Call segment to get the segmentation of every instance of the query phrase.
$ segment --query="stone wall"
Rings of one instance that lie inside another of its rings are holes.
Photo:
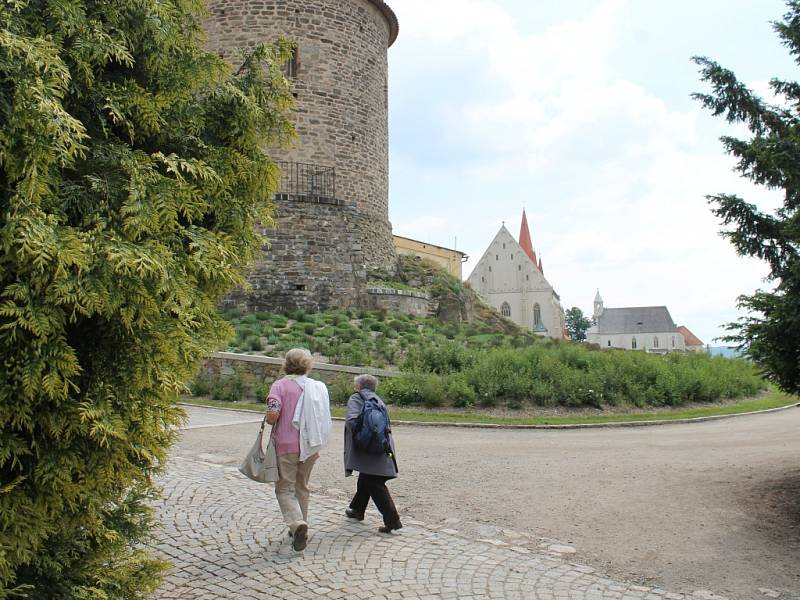
[[[270,384],[275,380],[283,375],[282,370],[283,359],[263,356],[220,352],[212,354],[203,364],[201,368],[201,374],[210,377],[227,377],[238,375],[246,384],[263,383]],[[311,374],[314,378],[330,383],[339,378],[351,378],[356,375],[366,373],[372,374],[379,378],[397,376],[396,372],[387,370],[364,367],[355,367],[321,363],[316,363]]]
[[[428,317],[432,310],[432,303],[429,295],[418,292],[385,288],[367,288],[368,308],[375,310],[385,310],[389,312],[400,313],[420,317]]]
[[[336,196],[361,215],[372,240],[360,250],[361,263],[351,263],[354,268],[394,269],[396,259],[388,216],[388,76],[387,49],[397,33],[397,22],[388,6],[378,0],[210,0],[207,26],[210,49],[235,62],[238,48],[251,48],[261,42],[270,42],[282,36],[298,43],[297,70],[294,80],[297,103],[296,123],[298,139],[294,148],[269,152],[276,159],[336,168]],[[335,217],[328,210],[315,213],[316,220]],[[346,252],[338,260],[349,261]],[[263,282],[264,273],[255,279]],[[275,246],[283,244],[279,236]],[[335,280],[330,288],[337,289]]]
[[[246,311],[282,312],[295,307],[315,312],[336,308],[362,308],[367,275],[365,268],[364,246],[371,243],[370,236],[364,237],[365,216],[340,201],[328,200],[312,201],[287,197],[278,203],[274,229],[261,231],[272,241],[251,267],[248,279],[251,286],[249,290],[237,290],[223,301],[222,308],[239,308]]]

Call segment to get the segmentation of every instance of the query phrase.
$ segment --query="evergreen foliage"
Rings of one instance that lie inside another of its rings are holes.
[[[772,79],[769,86],[780,102],[773,105],[764,101],[738,80],[733,72],[704,57],[695,57],[703,79],[711,84],[711,93],[693,95],[716,116],[723,115],[729,122],[745,124],[753,135],[747,140],[726,136],[721,139],[726,151],[738,160],[736,169],[743,177],[770,189],[783,191],[783,205],[773,214],[766,214],[736,195],[724,194],[708,196],[714,212],[729,229],[722,234],[730,240],[740,255],[757,257],[769,263],[771,279],[775,284],[773,289],[739,297],[739,306],[749,313],[727,327],[733,334],[723,339],[739,343],[748,355],[784,390],[791,393],[800,393],[800,237],[800,117],[800,82]],[[795,60],[800,64],[800,0],[790,0],[784,21],[773,24],[776,32]]]
[[[587,338],[586,333],[592,323],[591,320],[585,317],[581,309],[577,307],[572,307],[566,311],[565,318],[565,326],[570,338],[575,341],[585,341]]]
[[[242,269],[263,242],[253,229],[256,221],[269,222],[279,171],[259,148],[261,142],[282,143],[291,138],[291,93],[281,70],[290,50],[288,43],[254,49],[235,74],[220,57],[204,52],[201,29],[202,3],[197,0],[130,0],[125,2],[72,0],[10,0],[0,5],[0,346],[4,376],[0,384],[0,598],[18,597],[71,599],[142,598],[156,586],[162,565],[142,549],[152,523],[147,503],[182,414],[174,401],[202,357],[231,333],[214,308],[222,294],[243,280]]]

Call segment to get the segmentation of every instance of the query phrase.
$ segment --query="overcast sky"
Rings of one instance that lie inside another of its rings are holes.
[[[733,161],[723,153],[718,137],[726,133],[745,134],[702,110],[689,94],[706,89],[689,57],[702,54],[719,61],[756,89],[767,91],[766,82],[774,76],[796,79],[796,67],[769,25],[785,13],[785,4],[777,0],[558,0],[389,0],[400,21],[400,36],[390,51],[390,216],[395,233],[453,248],[453,244],[471,256],[463,271],[466,278],[503,222],[517,236],[522,212],[526,208],[536,251],[542,255],[545,275],[560,295],[564,310],[576,305],[590,314],[596,287],[609,307],[667,305],[676,324],[685,324],[706,343],[723,333],[720,325],[737,317],[736,296],[764,286],[765,265],[739,256],[718,234],[720,227],[705,201],[705,194],[733,191],[769,210],[780,204],[779,196],[748,184],[732,171]]]

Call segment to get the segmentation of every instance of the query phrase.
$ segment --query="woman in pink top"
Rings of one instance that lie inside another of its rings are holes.
[[[292,349],[286,354],[283,368],[286,376],[274,382],[270,389],[267,400],[267,421],[272,425],[278,459],[279,480],[275,485],[275,492],[284,519],[290,530],[293,550],[300,551],[306,548],[308,529],[308,509],[309,493],[308,484],[313,467],[318,457],[318,453],[304,461],[299,461],[300,451],[300,432],[292,423],[296,407],[303,390],[296,380],[299,376],[307,375],[311,371],[313,360],[310,352],[304,349]]]

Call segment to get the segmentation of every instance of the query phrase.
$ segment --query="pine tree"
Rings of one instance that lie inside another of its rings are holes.
[[[154,588],[163,565],[142,549],[153,524],[147,501],[153,496],[153,478],[162,469],[182,415],[175,400],[200,359],[230,333],[215,311],[220,296],[243,280],[243,268],[263,243],[254,230],[255,222],[269,223],[279,172],[260,146],[284,143],[292,136],[290,87],[280,71],[291,50],[287,42],[260,48],[241,58],[235,72],[221,58],[203,51],[201,0],[9,0],[0,5],[0,353],[4,375],[0,385],[0,598],[142,598]]]
[[[767,103],[738,80],[733,72],[704,57],[695,57],[703,79],[711,84],[711,93],[693,95],[716,116],[723,115],[729,122],[745,124],[752,133],[751,139],[743,140],[726,136],[721,139],[726,151],[738,160],[736,169],[744,177],[771,190],[783,190],[783,205],[773,214],[766,214],[736,195],[721,194],[708,197],[714,212],[728,228],[722,233],[732,243],[740,255],[757,257],[768,263],[774,288],[739,297],[739,306],[749,313],[727,327],[732,334],[723,339],[738,343],[772,380],[791,394],[800,392],[800,261],[797,253],[800,248],[800,120],[800,83],[772,79],[769,86],[779,100],[776,104]],[[776,32],[796,62],[800,63],[800,0],[790,0],[784,21],[773,24]]]

